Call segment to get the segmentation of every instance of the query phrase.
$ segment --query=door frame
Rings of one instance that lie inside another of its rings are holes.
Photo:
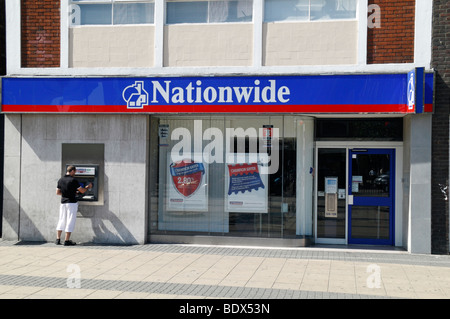
[[[393,221],[394,219],[393,231],[395,235],[393,242],[393,246],[403,246],[403,185],[408,185],[410,181],[403,181],[403,142],[391,142],[355,141],[315,141],[314,150],[314,167],[318,167],[318,148],[342,148],[346,150],[346,185],[348,185],[349,170],[349,150],[354,148],[371,149],[395,149],[395,177],[394,212]],[[318,191],[317,187],[318,183],[317,178],[316,172],[314,178],[313,227],[315,244],[327,244],[348,245],[348,229],[348,187],[346,187],[346,226],[345,239],[321,238],[317,238],[317,207]]]

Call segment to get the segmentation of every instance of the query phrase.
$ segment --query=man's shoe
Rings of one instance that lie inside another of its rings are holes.
[[[64,246],[75,246],[76,244],[76,243],[70,240],[66,240],[64,243]]]
[[[61,245],[61,243],[60,239],[56,239],[55,244],[57,245]]]

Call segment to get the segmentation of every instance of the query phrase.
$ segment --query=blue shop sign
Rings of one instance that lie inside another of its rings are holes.
[[[413,113],[417,111],[417,70],[409,74],[310,75],[310,76],[252,76],[252,77],[154,77],[154,78],[2,78],[2,113]],[[423,104],[420,111],[432,112],[434,74],[423,74]],[[411,103],[410,81],[414,74],[414,103]]]

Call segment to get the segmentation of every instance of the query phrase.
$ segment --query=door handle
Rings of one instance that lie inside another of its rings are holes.
[[[355,195],[349,195],[348,198],[348,205],[353,205],[353,198],[354,200],[353,196]]]

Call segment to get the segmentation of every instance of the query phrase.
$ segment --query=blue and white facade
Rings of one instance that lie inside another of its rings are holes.
[[[411,252],[431,253],[431,119],[433,111],[434,74],[430,67],[432,4],[416,1],[415,62],[398,64],[367,64],[368,0],[331,1],[331,8],[323,1],[282,1],[282,5],[273,0],[207,1],[169,1],[61,0],[61,59],[59,68],[22,68],[20,61],[20,28],[20,6],[15,0],[7,0],[7,76],[2,79],[2,111],[5,115],[5,164],[3,238],[52,241],[56,224],[59,198],[53,192],[66,164],[94,164],[99,166],[98,202],[80,202],[79,215],[73,240],[86,242],[141,244],[149,242],[184,242],[306,246],[316,243],[384,245],[402,247]]]

